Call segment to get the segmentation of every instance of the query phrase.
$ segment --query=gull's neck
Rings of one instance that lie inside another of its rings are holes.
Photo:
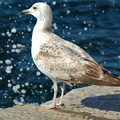
[[[52,22],[51,24],[51,22],[46,20],[47,21],[43,21],[38,19],[37,21],[34,29],[36,30],[34,31],[45,32],[52,32],[51,27]]]
[[[51,23],[46,21],[37,20],[37,22],[33,30],[32,39],[32,47],[33,51],[31,51],[35,54],[37,54],[38,51],[35,50],[38,49],[39,50],[41,45],[42,45],[48,42],[50,39],[49,39],[52,33],[51,27]]]

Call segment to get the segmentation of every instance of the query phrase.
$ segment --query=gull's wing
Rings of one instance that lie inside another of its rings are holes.
[[[41,59],[44,64],[43,63],[43,67],[46,66],[45,69],[44,73],[51,78],[59,82],[60,81],[71,83],[80,83],[80,82],[88,84],[99,84],[103,85],[103,84],[107,85],[111,84],[111,78],[109,83],[108,75],[109,76],[111,76],[110,73],[109,73],[99,65],[83,50],[74,44],[67,41],[67,42],[60,40],[62,41],[57,41],[53,40],[55,41],[49,41],[48,45],[47,43],[42,46],[41,47],[39,55],[38,54],[37,59]],[[114,81],[118,81],[117,79]],[[106,79],[105,77],[106,75]]]
[[[70,51],[71,49],[72,54],[74,51],[74,56],[81,57],[87,60],[91,60],[89,61],[97,63],[94,59],[89,56],[89,54],[88,54],[82,49],[78,46],[73,43],[68,41],[64,41],[65,44],[64,44]]]

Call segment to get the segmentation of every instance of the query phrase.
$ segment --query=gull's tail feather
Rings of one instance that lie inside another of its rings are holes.
[[[103,83],[105,82],[106,84],[106,86],[120,86],[120,78],[118,78],[114,76],[109,73],[105,74],[104,73]],[[104,85],[105,84],[103,84],[103,85]]]
[[[87,78],[89,77],[84,77],[81,79],[79,79],[79,81],[85,84],[95,85],[104,86],[120,86],[120,78],[118,78],[114,76],[107,72],[108,73],[104,73],[102,79],[98,79],[90,78],[91,77]]]
[[[86,78],[82,80],[83,83],[92,84],[92,85],[107,86],[120,86],[120,78],[118,78],[111,74],[106,70],[97,64],[94,64],[90,63],[85,66],[87,68],[85,72],[86,74],[85,78],[86,76]]]

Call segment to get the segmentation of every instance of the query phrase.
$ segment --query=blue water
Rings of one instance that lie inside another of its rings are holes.
[[[27,9],[34,3],[40,0],[18,0],[16,1],[10,0],[6,2],[5,0],[1,0],[0,3],[0,77],[4,78],[0,82],[0,107],[4,108],[19,104],[29,103],[34,104],[39,104],[46,101],[52,99],[53,93],[52,85],[52,81],[41,73],[39,71],[34,64],[31,55],[31,40],[32,30],[36,22],[35,18],[29,15],[21,17],[19,14],[23,9]],[[75,43],[81,47],[87,52],[100,64],[108,70],[114,75],[119,76],[120,74],[120,0],[62,0],[50,2],[50,0],[43,0],[50,5],[53,11],[53,23],[52,27],[54,32],[63,38]],[[66,91],[67,92],[74,88],[86,86],[81,84],[77,85],[73,85],[71,89],[68,85]],[[58,97],[60,94],[59,90]],[[59,86],[62,84],[60,82]]]

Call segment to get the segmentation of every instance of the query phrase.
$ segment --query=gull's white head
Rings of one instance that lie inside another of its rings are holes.
[[[52,12],[50,6],[45,3],[40,2],[33,4],[32,7],[26,10],[24,10],[20,13],[24,15],[26,14],[30,14],[37,18],[37,19],[40,23],[44,24],[44,28],[46,25],[46,27],[50,27],[51,29],[52,19]]]

